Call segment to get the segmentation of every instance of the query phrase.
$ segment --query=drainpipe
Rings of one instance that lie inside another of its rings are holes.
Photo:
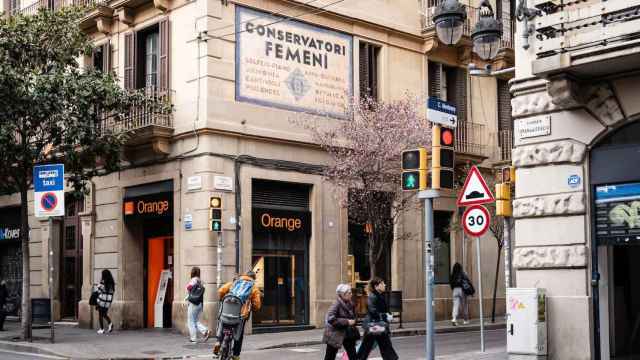
[[[240,175],[241,163],[237,156],[234,160],[234,167],[235,189],[235,216],[236,220],[235,229],[235,270],[237,274],[240,274],[240,235],[241,227],[240,223],[241,215],[241,194]]]

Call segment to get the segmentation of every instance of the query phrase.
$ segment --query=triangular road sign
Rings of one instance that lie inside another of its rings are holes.
[[[495,198],[489,189],[485,181],[477,167],[473,165],[466,179],[463,187],[459,194],[457,201],[457,206],[461,207],[495,202]]]

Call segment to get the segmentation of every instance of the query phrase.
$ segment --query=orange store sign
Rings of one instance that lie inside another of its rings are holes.
[[[173,212],[170,193],[166,196],[155,196],[146,198],[130,199],[124,199],[124,216],[130,216],[155,217],[167,216],[171,216]]]

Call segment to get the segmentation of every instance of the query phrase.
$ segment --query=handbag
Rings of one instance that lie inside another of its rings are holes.
[[[98,291],[94,289],[91,294],[89,301],[89,305],[92,306],[96,306],[97,304],[98,297],[99,295]]]
[[[358,341],[361,337],[360,333],[358,330],[355,326],[348,326],[345,331],[345,340]]]
[[[372,322],[367,325],[367,332],[373,335],[379,335],[384,333],[387,331],[388,325],[387,323],[383,321],[378,321],[380,322]]]
[[[469,280],[468,278],[464,277],[461,282],[463,293],[468,296],[473,296],[475,293],[475,289],[472,284]]]

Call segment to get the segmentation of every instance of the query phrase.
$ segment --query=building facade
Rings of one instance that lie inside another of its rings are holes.
[[[518,287],[546,287],[548,296],[549,359],[610,359],[633,358],[640,354],[639,317],[636,310],[640,295],[640,288],[634,278],[636,267],[633,257],[638,251],[637,215],[639,171],[638,162],[640,108],[637,99],[640,88],[638,48],[634,40],[638,34],[638,1],[585,1],[581,2],[523,1],[522,21],[518,25],[516,49],[516,77],[511,83],[515,136],[513,163],[517,168],[516,197],[514,201],[515,233],[514,263]]]
[[[68,199],[66,216],[49,229],[46,222],[30,216],[32,297],[46,296],[49,287],[45,271],[52,264],[56,271],[53,283],[59,317],[78,319],[82,326],[95,326],[97,316],[88,304],[91,286],[100,281],[100,271],[109,269],[117,280],[112,316],[118,328],[152,327],[158,314],[154,306],[163,269],[170,272],[163,311],[164,325],[186,330],[185,286],[192,266],[200,266],[207,289],[205,296],[205,322],[215,319],[217,270],[222,267],[221,281],[230,281],[239,271],[258,270],[258,285],[265,294],[264,309],[253,316],[253,329],[267,331],[285,327],[323,327],[325,312],[335,296],[336,284],[348,281],[348,260],[352,254],[359,281],[368,280],[364,226],[349,223],[347,210],[338,206],[335,189],[320,174],[329,157],[314,143],[310,133],[295,123],[321,113],[326,127],[345,120],[343,107],[350,96],[368,95],[384,102],[402,98],[408,93],[426,101],[426,96],[437,96],[458,106],[460,123],[456,134],[458,163],[478,163],[487,168],[510,159],[511,135],[507,80],[469,77],[466,66],[474,60],[466,31],[464,43],[452,49],[437,42],[430,16],[439,1],[318,1],[246,0],[238,1],[128,0],[97,2],[81,23],[96,45],[93,55],[81,60],[87,65],[117,74],[126,89],[143,89],[154,96],[170,100],[175,110],[170,117],[146,114],[143,105],[125,121],[114,125],[132,133],[122,170],[93,180],[90,193],[82,199]],[[403,321],[424,320],[423,232],[419,210],[404,215],[394,232],[414,234],[390,246],[381,263],[382,273],[394,289],[403,291]],[[438,319],[448,319],[452,302],[448,281],[451,265],[460,261],[476,282],[474,246],[449,224],[457,214],[454,191],[436,201],[436,300]],[[495,239],[489,234],[482,242],[485,313],[490,313],[496,263],[502,268]],[[222,198],[222,235],[209,232],[209,197]],[[29,13],[42,6],[65,6],[61,3],[5,3],[11,13]],[[493,64],[500,68],[513,65],[513,48],[509,29],[500,58]],[[498,314],[504,313],[504,281],[501,274],[497,282]],[[510,28],[511,11],[507,1],[503,3],[505,26]],[[15,196],[0,197],[2,206],[15,206],[18,202]],[[471,301],[472,315],[477,315],[477,296]],[[49,249],[60,255],[48,265]],[[54,242],[46,241],[51,230]],[[473,27],[473,14],[467,27]]]

